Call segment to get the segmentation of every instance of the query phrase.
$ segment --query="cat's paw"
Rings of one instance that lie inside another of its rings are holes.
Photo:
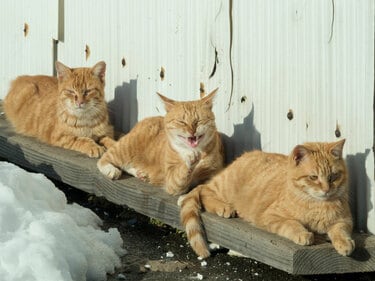
[[[103,155],[105,151],[105,147],[98,145],[95,143],[91,143],[84,148],[84,153],[88,155],[89,157],[94,158],[98,158],[102,155]]]
[[[311,232],[304,231],[295,235],[292,240],[297,244],[300,245],[309,245],[313,244],[314,240],[314,234]]]
[[[102,165],[98,162],[97,166],[100,172],[107,177],[111,179],[117,179],[121,177],[122,171],[111,164],[110,163]]]
[[[218,208],[216,211],[216,214],[221,217],[225,218],[229,218],[236,217],[236,212],[234,208],[231,205],[227,204],[225,205],[223,205],[222,208]]]
[[[186,155],[185,160],[187,166],[189,170],[193,170],[194,168],[199,162],[201,158],[201,153],[199,151],[193,150],[191,154]]]
[[[354,251],[355,247],[355,242],[349,237],[341,237],[341,238],[333,240],[332,243],[334,247],[339,254],[344,256],[348,256]]]
[[[100,144],[106,148],[107,149],[108,149],[116,143],[116,141],[111,138],[107,136],[104,137],[99,140],[99,144]]]
[[[136,173],[136,177],[145,182],[149,182],[149,178],[148,174],[142,171],[138,170]]]

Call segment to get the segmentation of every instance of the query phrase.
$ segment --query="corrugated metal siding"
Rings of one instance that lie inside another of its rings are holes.
[[[147,116],[164,113],[156,93],[158,91],[169,97],[176,99],[195,99],[199,97],[199,90],[200,82],[204,82],[208,90],[216,86],[208,83],[208,77],[214,64],[214,40],[212,32],[216,25],[215,18],[224,4],[218,1],[124,1],[83,1],[65,0],[65,17],[64,42],[59,45],[58,58],[69,65],[92,65],[99,60],[104,59],[108,64],[107,81],[107,96],[109,101],[115,100],[114,108],[123,112],[118,114],[117,127],[127,131],[133,126],[135,122]],[[89,3],[90,7],[90,16],[82,16]],[[90,56],[86,60],[85,45],[90,47]],[[159,76],[162,66],[165,71],[164,80]],[[223,30],[220,38],[225,37],[225,30]],[[124,58],[126,64],[124,68],[122,64]]]
[[[32,1],[26,0],[6,0],[1,2],[0,17],[1,38],[0,43],[0,98],[4,97],[8,89],[10,80],[21,74],[43,74],[52,75],[53,71],[53,62],[54,58],[53,53],[54,47],[53,38],[57,39],[57,34],[58,0],[36,0]],[[26,37],[24,32],[25,23],[29,26]]]
[[[199,97],[199,84],[203,81],[206,91],[220,87],[214,108],[218,127],[224,136],[228,158],[232,159],[243,151],[256,148],[288,154],[293,146],[304,141],[335,141],[337,133],[347,139],[345,150],[351,177],[352,204],[359,228],[375,231],[374,155],[372,150],[374,129],[373,119],[374,77],[374,2],[370,0],[329,1],[325,0],[298,0],[278,1],[264,0],[208,1],[162,0],[158,1],[142,0],[136,1],[64,0],[58,15],[64,15],[64,25],[60,25],[57,58],[69,66],[90,66],[101,60],[107,61],[107,95],[117,128],[126,132],[139,120],[152,115],[165,113],[156,95],[157,91],[177,100],[191,100]],[[31,8],[25,14],[38,18],[39,31],[42,35],[40,42],[44,47],[37,45],[30,47],[37,55],[30,64],[30,51],[21,54],[16,63],[7,55],[1,54],[3,68],[2,81],[27,70],[31,73],[42,73],[50,71],[51,63],[49,55],[45,61],[40,58],[50,54],[45,42],[56,37],[57,15],[57,1],[39,0],[39,4],[51,11],[46,18],[45,9]],[[4,34],[10,41],[4,44],[10,54],[19,49],[24,38],[15,31]],[[29,5],[27,0],[8,1],[6,5],[7,15],[15,15],[11,12],[21,5]],[[3,22],[2,26],[13,26],[8,22],[16,20],[7,16],[9,21]],[[165,71],[164,80],[159,76],[162,67]],[[290,121],[287,117],[289,110],[294,115]],[[17,23],[27,21],[20,15]],[[89,56],[85,50],[87,45],[90,50]],[[39,66],[32,69],[29,65]]]

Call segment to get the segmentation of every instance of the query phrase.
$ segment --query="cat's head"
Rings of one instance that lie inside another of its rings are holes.
[[[288,176],[292,183],[292,188],[296,188],[296,190],[300,195],[305,196],[319,200],[329,200],[341,197],[346,194],[347,184],[347,171],[344,159],[342,157],[342,153],[345,139],[341,140],[341,141],[329,143],[321,143],[317,142],[313,143],[306,143],[302,145],[297,145],[293,150],[289,158]]]
[[[158,93],[164,104],[167,113],[166,114],[164,119],[166,132],[170,141],[175,148],[190,149],[195,149],[204,148],[212,139],[217,131],[215,121],[215,117],[213,111],[212,112],[213,99],[218,89],[216,89],[208,95],[198,100],[181,102],[172,100]]]
[[[87,110],[94,110],[98,104],[101,104],[104,100],[104,93],[106,64],[102,61],[97,63],[91,68],[82,67],[80,68],[70,68],[57,61],[55,65],[56,67],[58,82],[58,89],[61,100],[71,114],[78,115]]]

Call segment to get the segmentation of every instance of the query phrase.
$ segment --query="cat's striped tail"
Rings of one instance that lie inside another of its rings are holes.
[[[180,213],[180,218],[182,224],[185,228],[188,240],[192,248],[199,257],[205,258],[211,255],[208,247],[202,222],[200,214],[202,207],[201,208],[200,192],[203,186],[197,186],[191,191],[187,194],[180,196],[178,200],[178,204],[181,208]]]

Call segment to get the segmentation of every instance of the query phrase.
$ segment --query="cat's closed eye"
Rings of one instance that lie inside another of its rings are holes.
[[[187,126],[187,123],[185,121],[181,120],[175,120],[175,122],[177,125],[186,126]]]
[[[318,177],[317,175],[310,175],[309,178],[310,180],[315,181],[319,178]]]
[[[68,89],[64,89],[63,92],[64,94],[69,95],[75,95],[75,91]]]
[[[96,92],[96,88],[88,88],[90,89],[86,89],[83,94],[84,97],[85,95],[85,97],[91,94],[97,93]]]
[[[327,181],[331,183],[333,182],[340,178],[341,174],[340,176],[340,173],[333,173],[329,175],[327,179],[329,180]]]

